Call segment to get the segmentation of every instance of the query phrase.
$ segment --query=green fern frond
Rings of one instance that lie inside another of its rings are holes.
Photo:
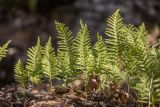
[[[91,45],[90,40],[89,31],[86,24],[83,24],[81,20],[80,23],[80,28],[74,41],[73,47],[74,46],[75,53],[76,63],[75,61],[76,65],[75,67],[77,70],[86,71],[86,67],[88,55],[89,52],[90,54]]]
[[[144,75],[138,79],[141,79],[137,82],[135,87],[133,87],[134,89],[138,91],[138,102],[142,103],[146,103],[147,104],[149,99],[150,93],[150,87],[148,86],[150,86],[149,82],[149,78],[146,76]]]
[[[153,89],[153,93],[155,101],[157,104],[160,103],[160,78],[157,78],[153,80],[153,87],[152,85]]]
[[[156,78],[152,77],[154,78],[149,78],[149,75],[148,77],[143,75],[143,77],[142,75],[139,79],[141,80],[137,83],[136,82],[136,87],[134,87],[138,92],[138,101],[141,103],[145,103],[150,105],[151,104],[153,106],[155,106],[156,103],[157,105],[160,101],[160,79],[158,78]]]
[[[57,65],[58,77],[59,78],[63,80],[64,80],[64,81],[66,85],[67,81],[70,81],[71,79],[75,79],[73,78],[76,73],[72,71],[71,67],[70,66],[70,62],[68,53],[60,51],[58,51],[57,61]]]
[[[73,38],[72,35],[71,37],[72,33],[69,29],[69,28],[65,26],[66,25],[61,23],[55,22],[57,32],[58,36],[57,35],[58,39],[58,46],[59,50],[65,52],[63,51],[68,52],[72,51],[71,50],[71,47],[73,42]]]
[[[106,68],[108,72],[105,72],[109,74],[107,74],[112,81],[113,83],[113,81],[117,83],[121,80],[126,80],[127,78],[127,73],[125,72],[120,71],[120,70],[117,66],[109,64],[106,66]]]
[[[121,39],[118,40],[121,42],[121,47],[120,47],[122,51],[123,52],[127,51],[132,47],[134,47],[135,43],[135,38],[134,40],[135,36],[135,27],[132,25],[127,25],[123,26],[123,28],[121,30],[121,36],[122,34]]]
[[[126,72],[127,70],[133,77],[133,75],[137,75],[138,72],[139,75],[145,72],[146,73],[151,73],[152,70],[150,69],[153,62],[153,57],[152,59],[149,53],[149,52],[144,53],[140,50],[134,49],[134,47],[132,47],[132,48],[125,52],[124,55],[124,60]]]
[[[61,62],[57,65],[59,66],[58,69],[59,67],[59,72],[63,72],[65,74],[74,74],[74,59],[73,46],[72,48],[73,44],[73,38],[72,33],[69,29],[69,28],[65,26],[66,25],[61,23],[55,22],[56,26],[56,29],[58,34],[57,38],[58,36],[58,62]],[[61,69],[66,66],[67,66],[67,69]],[[65,56],[62,56],[63,55]],[[67,63],[64,63],[65,62]]]
[[[112,83],[120,84],[118,83],[122,80],[126,80],[128,76],[127,73],[128,72],[124,72],[120,71],[119,67],[116,66],[111,64],[106,64],[105,68],[106,66],[105,70],[104,68],[105,72],[101,73],[100,78],[101,76],[101,86],[103,89],[107,87],[105,86],[110,87],[108,86]]]
[[[94,44],[92,51],[93,49],[93,54],[95,58],[95,63],[94,68],[95,66],[95,71],[98,75],[99,72],[100,74],[104,71],[105,67],[104,66],[106,65],[107,61],[106,46],[102,38],[102,36],[100,36],[97,32],[97,38],[98,40],[96,44],[95,42],[95,46]]]
[[[52,46],[51,40],[51,36],[48,40],[48,41],[45,46],[43,52],[43,56],[42,65],[43,73],[44,73],[46,77],[48,77],[50,81],[55,78],[55,77],[57,74],[57,60],[55,55],[54,50]]]
[[[157,77],[160,76],[160,65],[159,67],[160,63],[160,49],[153,46],[151,49],[151,56],[153,59],[152,58],[153,62],[150,68],[151,69],[152,67],[152,71],[155,75],[156,74]]]
[[[126,26],[124,27],[122,32],[124,38],[124,43],[120,43],[126,46],[123,47],[125,47],[123,51],[122,57],[125,67],[125,71],[129,72],[131,75],[136,74],[138,73],[136,72],[142,73],[142,71],[145,72],[150,72],[149,68],[150,68],[152,61],[152,60],[149,49],[147,52],[146,43],[143,39],[146,34],[145,31],[146,33],[145,28],[143,24],[140,28],[142,30],[137,29],[134,27],[130,25],[131,26]]]
[[[120,55],[119,51],[122,51],[118,48],[120,48],[119,39],[121,35],[120,36],[121,32],[120,34],[121,29],[123,26],[123,24],[121,16],[119,12],[119,10],[117,10],[109,19],[108,17],[107,23],[108,27],[105,32],[106,35],[108,36],[106,40],[107,46],[107,51],[109,63],[113,63],[111,64],[119,66],[119,55]]]
[[[15,66],[14,70],[15,74],[15,79],[23,88],[25,86],[28,80],[28,76],[27,72],[23,66],[23,65],[21,61],[22,60],[18,60],[18,61]]]
[[[95,71],[94,67],[95,65],[95,58],[92,51],[90,50],[88,51],[86,52],[88,52],[87,55],[88,55],[86,59],[86,63],[87,62],[85,66],[86,66],[86,72],[85,73],[89,75],[90,75],[98,71]]]
[[[1,62],[2,58],[4,58],[6,55],[8,51],[8,48],[7,50],[9,43],[12,41],[9,41],[6,43],[1,47],[0,48],[0,60]]]
[[[29,78],[31,82],[35,83],[39,83],[41,81],[42,73],[42,48],[40,44],[40,39],[38,38],[36,46],[33,47],[29,49],[27,53],[28,57],[26,64],[26,70],[27,68]]]
[[[147,47],[147,39],[146,41],[147,37],[146,37],[148,34],[148,32],[146,31],[144,23],[140,26],[138,27],[140,28],[136,29],[136,33],[134,34],[136,34],[135,38],[135,42],[137,47],[140,48],[145,51]]]

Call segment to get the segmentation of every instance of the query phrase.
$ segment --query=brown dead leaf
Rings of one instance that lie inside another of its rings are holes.
[[[99,88],[100,84],[100,77],[98,75],[94,74],[92,74],[89,78],[88,85],[87,86],[87,90],[88,92],[95,91]]]

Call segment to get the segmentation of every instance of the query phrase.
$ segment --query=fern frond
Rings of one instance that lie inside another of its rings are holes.
[[[60,51],[58,51],[57,61],[57,65],[58,77],[59,78],[63,80],[64,80],[65,83],[70,80],[73,79],[75,78],[73,78],[76,73],[72,71],[71,67],[70,66],[70,62],[69,58],[68,53]]]
[[[128,76],[127,73],[128,72],[124,72],[120,71],[119,67],[118,67],[115,65],[110,64],[106,64],[105,68],[106,66],[105,70],[104,68],[105,72],[102,72],[100,76],[101,78],[101,86],[103,89],[107,87],[105,86],[110,87],[108,86],[112,83],[120,84],[118,83],[122,80],[126,80]]]
[[[6,56],[8,49],[7,50],[9,43],[12,41],[9,41],[6,43],[1,47],[0,48],[0,62],[2,59],[3,58]]]
[[[140,51],[136,51],[132,46],[132,48],[124,53],[125,57],[124,60],[125,58],[125,67],[126,71],[129,71],[133,77],[133,75],[141,74],[145,72],[146,73],[151,73],[152,70],[150,68],[153,62],[153,57],[152,59],[149,53],[150,52],[143,53]]]
[[[86,71],[86,67],[87,63],[88,53],[90,53],[91,45],[90,40],[89,31],[86,24],[83,24],[81,20],[80,23],[80,28],[74,41],[73,47],[74,45],[75,54],[76,62],[75,60],[76,66],[74,67],[78,70],[82,71]]]
[[[43,55],[42,65],[43,73],[44,73],[46,77],[48,77],[50,81],[55,78],[55,77],[57,74],[57,60],[55,55],[54,50],[52,46],[51,40],[51,36],[48,40],[48,41],[45,46],[44,48]]]
[[[95,64],[94,68],[95,66],[95,71],[98,75],[99,72],[100,74],[104,71],[105,67],[104,66],[106,65],[107,61],[107,52],[106,54],[107,50],[106,52],[106,46],[102,38],[102,36],[100,36],[97,32],[97,38],[98,40],[96,44],[95,42],[95,46],[94,44],[92,51],[93,49],[93,54],[95,58]]]
[[[23,88],[26,84],[28,79],[28,74],[24,67],[23,66],[22,62],[20,61],[22,60],[18,60],[18,61],[15,66],[14,70],[15,74],[15,79]]]
[[[140,25],[138,29],[136,29],[136,31],[135,35],[136,33],[135,38],[135,42],[137,47],[145,51],[146,51],[147,47],[148,47],[147,44],[147,39],[146,41],[147,37],[146,37],[148,34],[148,32],[146,31],[144,23],[142,23],[141,27]]]
[[[73,46],[72,48],[73,44],[73,38],[72,33],[69,29],[69,28],[65,26],[66,25],[61,23],[55,22],[56,28],[58,34],[57,38],[58,36],[58,58],[59,56],[58,60],[61,62],[60,65],[57,66],[69,66],[67,67],[68,69],[67,71],[70,71],[70,75],[72,73],[73,75],[74,71],[73,73],[74,67],[74,59]],[[66,62],[67,65],[63,65],[64,63],[62,62]],[[65,59],[63,58],[59,58],[61,57],[65,57]],[[61,71],[66,72],[64,71],[63,70],[65,69],[61,70],[59,69]],[[65,56],[62,56],[62,52],[63,54]],[[62,67],[58,67],[60,68]]]
[[[58,39],[58,47],[60,51],[70,52],[71,51],[71,47],[73,42],[73,38],[72,35],[71,37],[72,33],[69,29],[69,28],[65,26],[66,25],[61,23],[55,22],[57,32],[58,36],[57,35]]]
[[[39,83],[41,81],[42,73],[42,48],[40,44],[40,39],[38,38],[36,46],[33,47],[29,49],[27,53],[28,57],[26,64],[26,68],[28,71],[29,78],[31,82],[35,83]]]
[[[158,104],[160,101],[160,79],[158,78],[153,78],[155,77],[150,78],[148,75],[148,77],[143,75],[143,76],[140,77],[140,81],[137,83],[135,88],[138,92],[139,98],[138,96],[138,101],[141,103],[146,103],[150,105],[151,103],[153,107],[154,106],[156,105],[154,104]]]
[[[111,64],[119,66],[119,55],[120,55],[119,51],[122,51],[118,48],[120,48],[119,39],[121,35],[120,36],[121,32],[120,34],[121,29],[123,26],[121,15],[120,14],[118,9],[109,19],[108,17],[107,23],[108,27],[105,32],[105,34],[109,37],[106,39],[107,47],[107,51],[109,63],[113,63]]]
[[[125,48],[124,47],[122,57],[125,67],[125,71],[126,71],[132,75],[137,75],[137,72],[141,73],[144,72],[150,72],[149,68],[150,68],[153,58],[152,59],[150,53],[149,49],[147,52],[146,47],[146,42],[144,42],[142,41],[144,37],[142,37],[146,35],[147,34],[143,32],[145,32],[144,25],[141,27],[140,26],[141,30],[139,30],[134,27],[130,25],[131,26],[127,26],[123,27],[123,32],[122,30],[124,37],[123,35],[124,39],[123,38],[124,42],[125,43],[120,43],[123,44]],[[141,43],[143,44],[140,44]]]
[[[151,69],[153,70],[151,71],[155,74],[157,75],[155,76],[160,76],[160,65],[159,67],[160,63],[160,49],[153,46],[151,49],[151,57],[153,58],[153,62],[150,68]]]
[[[155,78],[153,81],[153,87],[152,85],[153,89],[153,94],[155,101],[157,104],[160,103],[160,78]]]
[[[138,102],[142,103],[146,103],[147,104],[149,99],[150,93],[150,89],[149,78],[145,75],[142,76],[138,79],[141,79],[137,82],[135,87],[133,88],[138,91]]]
[[[122,35],[120,40],[119,38],[119,42],[121,42],[120,46],[121,45],[120,47],[123,52],[127,51],[132,47],[134,47],[135,43],[135,38],[134,40],[135,36],[135,30],[136,28],[132,25],[127,25],[123,26],[123,28],[121,30],[121,35]]]
[[[86,63],[87,62],[85,66],[86,66],[86,72],[85,73],[89,75],[90,75],[96,72],[94,68],[95,64],[95,59],[92,51],[90,50],[88,51],[86,52],[88,52],[87,55],[88,55],[86,59]]]
[[[127,78],[127,73],[125,72],[120,71],[120,70],[117,66],[109,64],[107,66],[109,67],[106,67],[108,71],[108,73],[110,77],[109,78],[113,81],[117,83],[121,80],[126,80]],[[107,72],[106,71],[106,73],[107,73]]]

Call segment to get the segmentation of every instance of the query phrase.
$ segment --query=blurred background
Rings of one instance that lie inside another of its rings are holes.
[[[55,20],[64,23],[68,26],[75,32],[78,30],[79,24],[81,18],[88,26],[91,32],[92,42],[93,43],[97,40],[95,35],[98,31],[105,39],[104,31],[106,26],[105,21],[115,10],[120,9],[125,23],[133,24],[137,26],[143,22],[145,22],[150,35],[149,39],[152,43],[152,44],[156,43],[157,39],[159,38],[160,12],[160,0],[0,0],[0,46],[8,40],[12,40],[12,43],[10,44],[9,53],[7,57],[0,62],[0,87],[6,84],[15,82],[14,81],[13,73],[14,74],[13,68],[16,61],[20,58],[25,62],[26,52],[28,48],[35,44],[38,35],[41,37],[42,45],[46,42],[49,36],[51,36],[53,40],[54,47],[57,48],[56,38],[56,34],[54,22]]]

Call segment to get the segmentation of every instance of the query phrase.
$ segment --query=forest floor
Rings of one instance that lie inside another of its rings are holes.
[[[17,84],[11,84],[13,85],[8,85],[0,89],[0,107],[140,107],[134,98],[130,95],[125,90],[118,88],[117,88],[113,85],[108,89],[105,90],[107,91],[94,91],[94,89],[93,88],[89,90],[86,91],[74,88],[69,88],[61,86],[54,89],[54,92],[49,90],[50,88],[49,84],[43,84],[40,86],[31,86],[33,85],[28,86],[25,88],[19,88]]]

